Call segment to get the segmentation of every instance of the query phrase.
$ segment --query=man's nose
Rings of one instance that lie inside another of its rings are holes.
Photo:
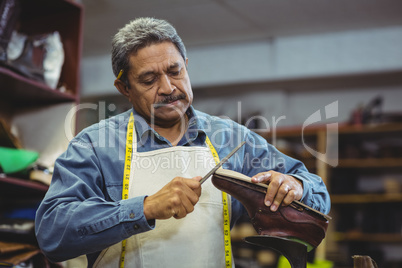
[[[168,95],[172,93],[176,87],[173,85],[172,84],[168,75],[162,75],[162,76],[160,80],[159,94],[163,94]]]

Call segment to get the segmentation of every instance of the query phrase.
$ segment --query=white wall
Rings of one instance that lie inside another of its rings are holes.
[[[278,79],[288,79],[304,77],[317,77],[329,75],[333,75],[402,69],[402,26],[385,28],[314,35],[281,37],[266,41],[247,43],[194,48],[188,50],[190,76],[194,86],[216,85],[229,83],[242,82],[266,81]]]
[[[325,76],[334,76],[346,74],[361,74],[375,72],[388,72],[402,69],[402,27],[387,27],[382,28],[311,35],[280,37],[267,40],[221,45],[188,48],[189,72],[193,88],[202,87],[211,87],[228,84],[264,82],[300,78],[319,78]],[[371,98],[381,94],[384,98],[384,110],[389,111],[401,110],[399,102],[402,98],[402,85],[380,87],[358,88],[338,88],[330,90],[312,91],[285,91],[281,88],[267,91],[247,91],[247,84],[244,92],[239,94],[229,94],[224,97],[200,98],[195,100],[196,108],[215,114],[224,114],[235,119],[239,117],[238,101],[242,101],[241,115],[245,116],[256,111],[268,118],[286,116],[286,120],[281,121],[282,125],[300,124],[313,112],[336,100],[339,106],[339,121],[347,120],[352,109],[361,103],[367,103]],[[114,77],[111,69],[110,54],[98,57],[84,58],[82,65],[82,96],[86,97],[113,94],[118,94],[113,85]]]

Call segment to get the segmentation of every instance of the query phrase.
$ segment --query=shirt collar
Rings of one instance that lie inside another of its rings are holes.
[[[137,113],[135,109],[133,108],[132,110],[134,118],[135,125],[135,129],[137,133],[139,140],[141,140],[145,133],[148,132],[152,132],[156,133],[148,124],[144,118],[138,113]]]
[[[192,142],[198,138],[201,138],[200,142],[205,143],[206,134],[202,126],[202,119],[197,114],[195,109],[191,105],[186,112],[189,122],[188,128],[185,134],[181,140],[178,145],[185,145]],[[159,140],[167,142],[167,140],[157,133],[154,129],[150,127],[146,120],[133,108],[133,115],[135,119],[135,127],[137,134],[138,142],[144,143],[149,136],[153,136]]]

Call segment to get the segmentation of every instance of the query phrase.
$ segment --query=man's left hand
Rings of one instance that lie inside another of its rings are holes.
[[[276,211],[280,205],[289,205],[292,201],[301,199],[303,194],[303,183],[299,180],[289,175],[288,175],[273,171],[259,173],[252,177],[252,183],[264,183],[268,184],[268,188],[266,196],[264,201],[267,206],[270,206],[271,211]]]

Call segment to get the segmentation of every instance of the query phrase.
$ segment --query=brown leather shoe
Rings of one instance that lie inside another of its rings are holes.
[[[252,224],[259,235],[264,235],[288,238],[294,238],[306,242],[314,247],[318,246],[325,236],[328,225],[328,219],[331,217],[314,210],[299,202],[293,202],[288,206],[280,206],[276,212],[272,212],[264,203],[267,187],[260,184],[256,184],[231,177],[226,176],[215,173],[212,178],[212,183],[219,189],[229,194],[241,202],[246,209],[251,219]]]

